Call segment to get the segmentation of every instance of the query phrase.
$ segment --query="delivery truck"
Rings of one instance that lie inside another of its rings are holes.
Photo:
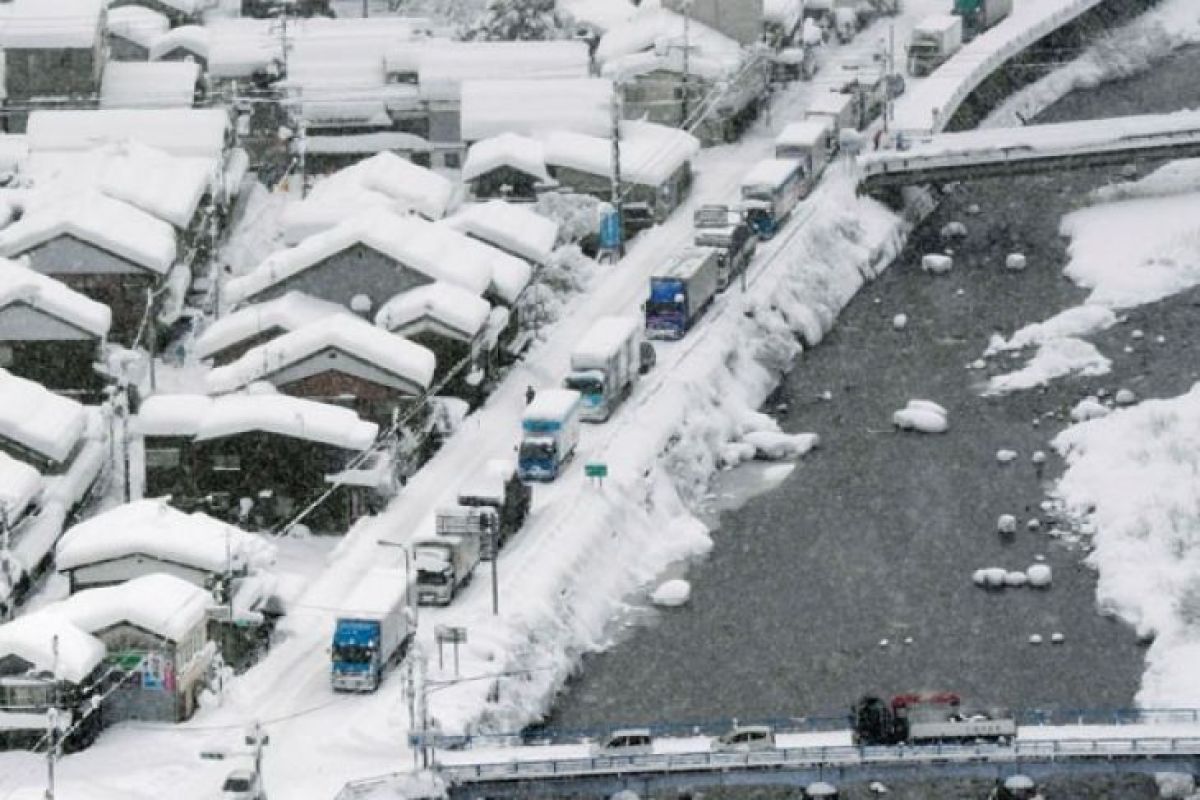
[[[857,129],[859,125],[858,109],[852,96],[835,90],[815,92],[806,109],[804,117],[806,120],[824,118],[832,120],[835,132],[834,142],[835,149],[841,130],[847,128]]]
[[[650,278],[650,295],[645,305],[646,334],[649,338],[682,339],[713,300],[718,288],[718,252],[711,248],[692,247],[685,250],[672,260],[662,273]]]
[[[482,560],[490,560],[498,549],[523,526],[531,505],[532,489],[519,479],[516,462],[506,459],[492,459],[478,470],[460,486],[457,497],[457,505],[447,509],[445,517],[439,512],[437,519],[437,533],[478,535],[480,541],[480,551]]]
[[[909,74],[915,77],[927,76],[948,59],[961,48],[963,37],[963,18],[953,14],[939,14],[921,20],[913,29],[907,51],[907,62]]]
[[[963,21],[963,40],[968,41],[989,29],[1011,14],[1014,0],[954,0],[953,13],[961,17]]]
[[[557,478],[563,465],[573,454],[578,444],[581,409],[581,393],[568,389],[545,389],[537,392],[522,416],[522,438],[518,450],[518,473],[522,481],[552,481]]]
[[[331,648],[331,684],[335,691],[376,691],[386,670],[402,658],[415,632],[415,621],[406,571],[400,569],[375,568],[369,571],[359,581],[337,615]]]
[[[581,420],[602,423],[608,420],[622,401],[631,393],[640,373],[639,362],[642,338],[641,324],[638,319],[630,317],[609,316],[599,318],[576,344],[570,355],[570,373],[564,378],[564,386],[581,394]]]
[[[785,127],[775,139],[775,158],[799,161],[805,171],[805,196],[815,186],[835,149],[838,133],[831,118],[827,117],[814,118],[791,123]]]
[[[417,591],[419,605],[450,605],[458,590],[470,582],[474,570],[480,559],[480,540],[478,536],[436,534],[415,539],[412,546],[417,576]]]
[[[745,273],[756,252],[758,238],[746,220],[743,211],[726,205],[704,205],[697,209],[693,214],[694,245],[716,249],[718,256],[718,291],[724,290],[737,278]]]

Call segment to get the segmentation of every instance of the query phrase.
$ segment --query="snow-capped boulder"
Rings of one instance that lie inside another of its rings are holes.
[[[1028,640],[1031,645],[1040,645],[1043,641],[1043,637],[1039,634],[1031,634]]]
[[[690,598],[691,587],[688,581],[680,579],[673,579],[662,583],[651,595],[651,601],[656,605],[666,607],[676,607],[684,605]]]
[[[996,454],[996,458],[999,463],[1004,464],[1008,463],[1016,459],[1018,455],[1016,451],[1009,449],[999,449]]]
[[[997,532],[1004,534],[1014,534],[1017,529],[1017,520],[1015,516],[1010,514],[1001,514],[997,521]]]
[[[981,214],[982,210],[980,205],[976,203],[972,203],[967,207],[966,212],[970,215],[975,216]]]
[[[923,433],[945,433],[948,429],[948,422],[945,416],[927,409],[908,407],[895,412],[893,416],[893,425],[900,430],[910,430]]]
[[[947,223],[941,228],[940,235],[943,240],[966,238],[968,232],[965,224],[960,221],[952,221]]]
[[[953,265],[953,260],[950,256],[932,253],[923,256],[921,264],[922,270],[934,274],[943,274],[949,272]]]
[[[1139,329],[1134,329],[1131,333],[1131,338],[1135,340],[1139,340],[1143,339],[1145,335],[1143,330]]]
[[[1071,420],[1078,423],[1105,417],[1110,413],[1110,409],[1102,404],[1097,398],[1088,396],[1082,400],[1073,407],[1070,413]]]
[[[1011,571],[1005,574],[1005,586],[1013,588],[1019,588],[1025,586],[1028,582],[1026,574],[1020,571]]]
[[[1039,450],[1034,452],[1031,456],[1031,461],[1036,465],[1044,464],[1046,461],[1046,452]]]
[[[1004,788],[1010,792],[1021,792],[1030,791],[1036,788],[1033,780],[1027,776],[1018,774],[1012,775],[1005,779],[1004,784]]]
[[[789,434],[780,432],[761,431],[744,434],[743,441],[755,448],[755,456],[760,459],[771,460],[776,460],[801,457],[817,446],[819,442],[819,436],[814,433]]]
[[[1054,632],[1051,636],[1051,642],[1055,644],[1061,644],[1065,642],[1065,637],[1063,633],[1059,632]]]
[[[898,331],[902,330],[908,325],[908,318],[906,314],[901,313],[894,316],[892,323],[893,328]]]
[[[1052,582],[1052,570],[1049,565],[1042,563],[1031,565],[1026,571],[1029,585],[1036,588],[1046,588],[1050,586]]]
[[[1011,253],[1006,257],[1005,264],[1006,269],[1013,271],[1023,271],[1027,265],[1027,261],[1025,255],[1021,253]]]
[[[1038,531],[1041,527],[1041,522],[1038,518],[1033,518],[1028,520],[1026,524],[1027,529],[1031,531]]]
[[[973,582],[977,585],[983,588],[1004,588],[1007,572],[1005,569],[997,567],[976,570],[973,574]]]
[[[1117,405],[1124,406],[1132,405],[1137,402],[1137,396],[1133,391],[1126,388],[1121,388],[1115,393],[1114,400]]]
[[[931,400],[919,399],[910,399],[905,407],[929,411],[940,415],[944,417],[948,416],[947,410],[939,404]]]
[[[825,782],[819,781],[808,786],[805,790],[805,797],[810,798],[834,798],[838,796],[838,790],[832,785]]]

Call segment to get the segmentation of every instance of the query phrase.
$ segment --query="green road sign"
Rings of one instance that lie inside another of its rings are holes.
[[[605,478],[608,473],[607,465],[603,463],[592,462],[585,464],[585,476],[591,478]]]

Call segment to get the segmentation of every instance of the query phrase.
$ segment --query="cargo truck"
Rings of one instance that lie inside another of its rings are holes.
[[[578,444],[581,406],[580,392],[566,389],[545,389],[538,392],[527,408],[522,418],[522,440],[519,447],[518,472],[521,480],[553,481],[559,474],[563,465],[573,454]]]
[[[718,288],[718,253],[715,249],[691,247],[679,254],[661,274],[650,278],[650,295],[645,305],[646,334],[649,338],[682,339],[713,300]]]
[[[815,92],[805,111],[805,120],[828,118],[832,120],[835,132],[835,150],[838,133],[845,128],[852,128],[857,129],[859,125],[858,109],[854,99],[851,95],[832,90],[821,92]]]
[[[496,459],[488,462],[459,487],[457,505],[439,511],[436,524],[438,534],[475,535],[480,539],[480,553],[483,560],[494,558],[495,551],[523,526],[530,508],[532,489],[518,477],[516,463],[506,459]]]
[[[1011,14],[1014,0],[954,0],[953,13],[963,18],[963,40],[968,41],[989,29]]]
[[[915,77],[927,76],[959,50],[962,46],[963,32],[962,17],[951,14],[939,14],[921,20],[913,29],[907,51],[907,62],[909,74]]]
[[[581,420],[599,422],[607,421],[620,403],[631,393],[640,372],[639,358],[642,338],[640,321],[635,318],[611,316],[598,319],[573,348],[570,357],[570,373],[564,378],[564,386],[581,394]]]
[[[465,535],[434,535],[417,538],[413,543],[413,552],[417,575],[417,586],[418,602],[422,605],[449,605],[461,587],[469,583],[475,567],[480,561],[480,541],[477,536]]]
[[[718,253],[718,290],[723,290],[747,269],[756,252],[758,238],[747,222],[742,211],[723,205],[705,205],[693,212],[694,245],[715,248]]]
[[[379,568],[368,571],[361,579],[337,616],[331,649],[331,683],[334,691],[375,691],[381,682],[383,674],[392,664],[402,659],[415,631],[415,617],[413,613],[407,576],[405,570]]]
[[[816,183],[828,162],[834,149],[838,133],[830,117],[819,117],[788,124],[775,139],[775,158],[799,161],[805,170],[806,194]]]

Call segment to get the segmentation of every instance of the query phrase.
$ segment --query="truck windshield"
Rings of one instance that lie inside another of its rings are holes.
[[[567,377],[565,381],[566,387],[577,391],[585,395],[602,395],[604,392],[603,380],[595,376],[575,374]]]
[[[366,646],[345,644],[343,645],[335,645],[333,648],[333,660],[339,662],[361,664],[370,663],[373,659],[375,648]]]
[[[438,572],[423,570],[419,570],[417,574],[417,580],[420,585],[442,586],[449,582],[449,576],[445,571]]]
[[[531,461],[554,460],[556,453],[556,448],[553,442],[548,440],[527,440],[522,442],[519,453],[519,459],[527,461]]]

